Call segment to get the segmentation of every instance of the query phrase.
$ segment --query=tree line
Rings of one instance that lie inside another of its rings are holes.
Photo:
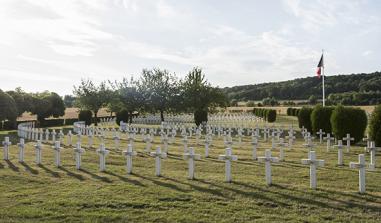
[[[100,109],[106,107],[110,113],[127,113],[131,119],[134,113],[159,113],[162,121],[165,121],[165,113],[193,113],[197,119],[196,124],[207,120],[207,116],[208,112],[214,112],[217,107],[226,107],[228,103],[227,97],[221,89],[217,87],[213,87],[207,80],[201,68],[195,67],[183,78],[179,78],[176,74],[164,69],[144,69],[137,79],[131,78],[124,78],[120,81],[115,81],[105,80],[98,84],[89,79],[82,79],[79,85],[74,87],[73,96],[65,96],[64,99],[54,92],[28,93],[24,92],[21,88],[11,91],[4,92],[0,90],[0,121],[7,120],[14,121],[25,112],[30,112],[36,115],[39,123],[43,123],[46,118],[63,116],[65,111],[65,105],[77,107],[83,110],[88,110],[92,112],[96,124],[97,120],[97,114]]]
[[[240,101],[247,101],[252,100],[259,101],[268,98],[275,98],[278,100],[308,100],[312,95],[316,98],[321,98],[322,88],[321,79],[314,77],[308,77],[306,78],[300,78],[292,80],[279,82],[258,84],[254,85],[247,85],[223,88],[223,89],[230,101],[234,99]],[[367,74],[363,73],[359,74],[329,76],[325,76],[325,90],[329,100],[331,100],[333,104],[346,104],[350,103],[355,104],[377,104],[381,99],[381,71]],[[348,101],[349,96],[341,93],[347,93],[352,92]],[[328,96],[333,95],[331,98]]]

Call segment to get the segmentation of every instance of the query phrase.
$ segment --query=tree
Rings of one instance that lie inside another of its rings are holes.
[[[37,115],[37,119],[41,125],[45,124],[44,123],[45,118],[52,116],[56,118],[65,114],[65,106],[63,101],[61,97],[57,94],[53,92],[50,92],[46,91],[44,92],[32,94],[32,98],[33,104],[31,111],[31,113]]]
[[[17,116],[21,116],[24,112],[31,111],[33,106],[33,100],[31,94],[29,94],[25,92],[20,88],[19,87],[12,91],[7,91],[7,92],[14,100],[16,104],[17,108]]]
[[[152,70],[144,69],[141,76],[139,83],[144,99],[146,105],[150,105],[145,109],[152,112],[159,112],[161,117],[161,121],[164,121],[164,112],[170,111],[174,104],[173,102],[175,98],[178,93],[178,82],[175,75],[171,74],[166,70],[161,70],[156,68]]]
[[[367,126],[367,117],[365,111],[361,109],[352,107],[345,107],[340,105],[336,107],[333,111],[330,119],[333,133],[337,139],[341,139],[347,135],[345,134],[350,134],[354,139],[354,143],[358,142],[363,138],[365,130]]]
[[[369,129],[370,137],[373,141],[375,141],[376,146],[381,146],[381,105],[380,105],[376,107],[373,112],[370,119]]]
[[[262,105],[269,106],[267,105],[274,106],[279,104],[277,100],[273,97],[270,98],[270,97],[263,99],[262,103],[264,104]]]
[[[230,102],[230,106],[235,107],[239,106],[238,105],[238,100],[236,99],[232,99]]]
[[[99,85],[94,84],[91,80],[87,80],[81,80],[80,86],[74,86],[74,90],[73,92],[76,98],[77,98],[76,103],[81,109],[85,109],[89,110],[93,112],[96,126],[98,121],[97,113],[101,108],[106,106],[112,96],[112,91],[103,80]]]
[[[308,100],[309,100],[309,104],[311,105],[315,105],[317,102],[317,97],[315,95],[311,95]]]
[[[141,84],[137,81],[132,78],[131,78],[129,82],[126,78],[122,78],[124,79],[120,82],[115,81],[112,85],[113,89],[115,90],[115,94],[119,99],[121,109],[125,109],[128,111],[129,115],[130,123],[132,122],[132,119],[134,112],[138,112],[142,110],[144,107],[144,97],[142,91],[141,87],[140,89]]]
[[[74,106],[74,103],[76,98],[74,96],[70,95],[65,95],[63,100],[65,105],[65,107],[70,108]]]
[[[195,67],[192,71],[190,71],[181,84],[181,96],[183,100],[183,110],[187,112],[191,112],[196,114],[196,112],[205,111],[207,112],[211,108],[219,106],[225,107],[228,103],[225,95],[220,88],[213,87],[209,84],[205,78],[205,76],[200,68]],[[205,117],[204,115],[200,117]],[[202,121],[207,121],[206,119]]]
[[[6,120],[15,121],[17,117],[17,106],[15,100],[8,94],[4,92],[0,89],[0,121]]]

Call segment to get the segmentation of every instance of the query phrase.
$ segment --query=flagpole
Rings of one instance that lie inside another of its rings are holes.
[[[322,71],[322,89],[323,93],[322,91],[323,101],[323,107],[325,107],[325,81],[324,83],[325,79],[325,75],[324,72],[325,68],[325,64],[324,61],[323,61]],[[324,54],[324,49],[322,50],[322,54],[323,56]],[[323,59],[324,60],[324,56],[323,57]]]

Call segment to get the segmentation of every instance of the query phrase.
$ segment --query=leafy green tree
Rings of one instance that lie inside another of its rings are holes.
[[[310,117],[312,112],[312,108],[308,107],[302,107],[299,111],[298,115],[298,119],[299,127],[302,128],[304,126],[306,128],[308,132],[312,132],[312,126],[311,119]]]
[[[266,97],[268,98],[263,99],[262,103],[264,104],[262,105],[269,106],[274,106],[279,104],[279,102],[273,97],[269,98],[271,97]]]
[[[235,107],[239,106],[238,105],[238,100],[236,99],[232,99],[230,102],[230,106]]]
[[[369,130],[370,135],[371,139],[375,141],[376,145],[377,146],[381,146],[381,105],[380,105],[376,107],[373,112],[370,119]]]
[[[359,142],[363,138],[365,130],[367,126],[367,117],[365,111],[361,109],[352,107],[345,107],[340,105],[335,108],[332,113],[330,121],[331,121],[332,131],[337,139],[341,139],[349,133],[354,139],[354,143]]]
[[[310,105],[313,105],[317,104],[317,100],[318,101],[316,96],[315,95],[311,95],[308,100]]]
[[[107,106],[113,94],[111,89],[107,86],[106,82],[102,82],[98,85],[94,84],[91,80],[81,80],[80,86],[74,86],[74,90],[73,92],[76,98],[76,104],[82,109],[86,110],[90,110],[94,113],[95,125],[97,125],[98,119],[97,114],[99,110],[103,107]]]
[[[113,89],[115,90],[115,94],[118,99],[120,103],[121,109],[124,109],[128,111],[129,115],[130,123],[132,122],[132,119],[134,112],[139,112],[143,110],[145,104],[144,103],[144,95],[142,89],[140,88],[141,84],[137,81],[132,78],[131,78],[129,82],[125,77],[123,80],[119,82],[115,81],[112,85]]]
[[[56,118],[65,114],[65,106],[63,101],[61,97],[57,94],[53,92],[50,92],[46,91],[44,92],[32,94],[32,98],[33,104],[31,111],[31,113],[37,115],[37,120],[39,121],[40,125],[44,125],[44,120],[52,115],[55,119]]]
[[[332,130],[330,120],[332,112],[334,108],[335,107],[323,107],[322,105],[318,105],[313,108],[311,115],[311,117],[312,131],[316,133],[321,129],[326,133],[332,133]]]
[[[166,70],[161,70],[156,68],[151,70],[144,69],[140,78],[139,85],[143,95],[145,103],[146,107],[146,111],[155,112],[160,112],[161,120],[164,121],[164,112],[167,112],[171,110],[175,104],[174,101],[175,98],[178,93],[178,81],[175,75],[171,74]]]
[[[7,91],[7,92],[15,101],[17,108],[17,116],[20,116],[25,112],[31,111],[33,107],[33,99],[31,95],[25,92],[20,88],[19,87],[12,91]]]
[[[212,108],[219,106],[224,108],[228,104],[227,99],[225,95],[221,89],[211,86],[205,78],[205,76],[200,68],[195,67],[192,71],[190,71],[181,84],[181,96],[183,100],[182,106],[184,111],[193,113],[198,117],[200,116],[196,114],[196,112],[207,111]],[[201,121],[207,121],[207,115],[205,120]],[[205,115],[203,115],[199,117],[205,117]]]
[[[17,117],[17,106],[15,100],[8,94],[4,92],[0,89],[0,121],[9,120],[11,121],[15,121]]]
[[[65,107],[70,108],[74,106],[75,98],[74,96],[70,95],[65,95],[63,101],[64,101]]]

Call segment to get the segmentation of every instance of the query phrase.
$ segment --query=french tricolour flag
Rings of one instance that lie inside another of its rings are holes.
[[[321,58],[317,66],[317,70],[316,73],[319,79],[321,76],[321,72],[322,66],[324,69],[324,65],[323,54],[322,54]]]

